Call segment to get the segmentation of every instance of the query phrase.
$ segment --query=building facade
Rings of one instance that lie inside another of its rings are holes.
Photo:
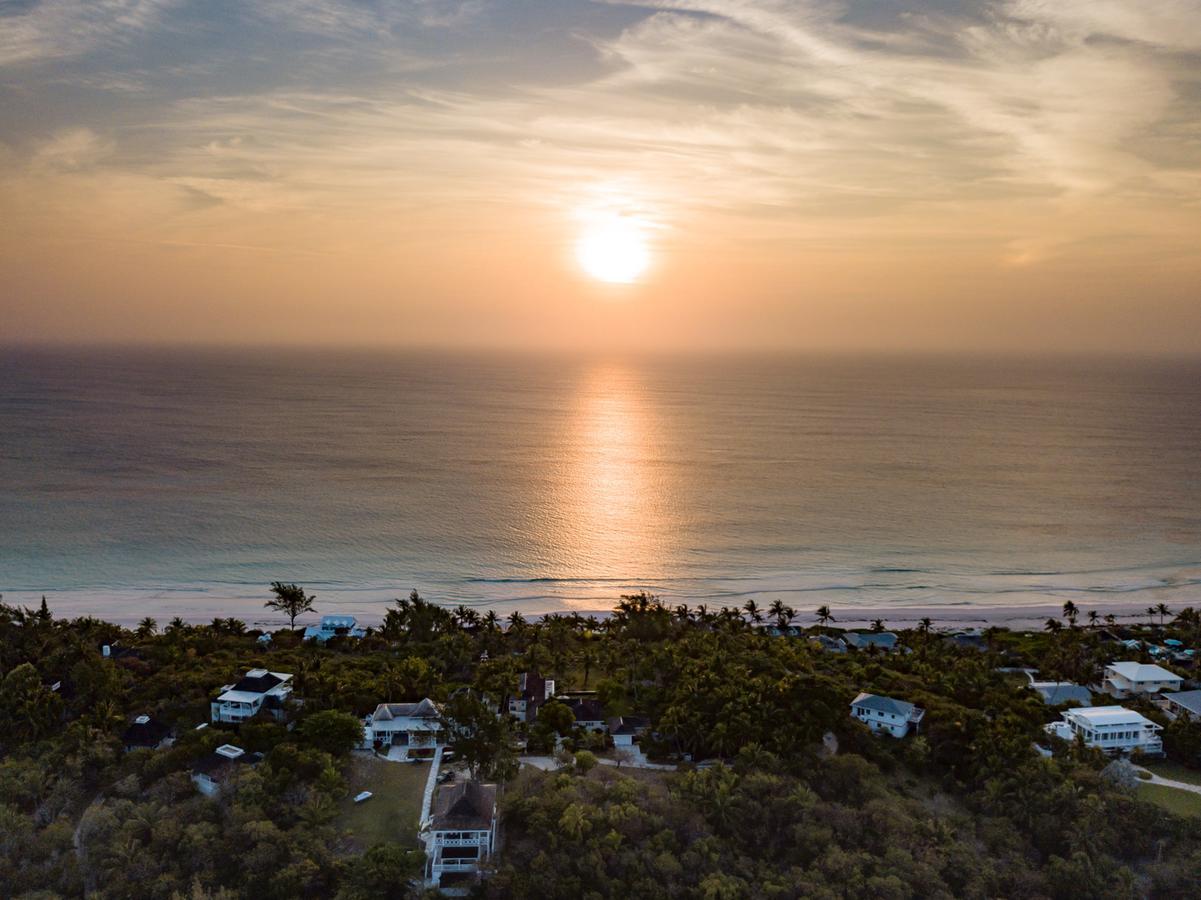
[[[916,728],[924,716],[924,710],[911,703],[868,693],[860,693],[851,703],[851,716],[866,725],[874,732],[883,733],[900,738],[908,734],[911,728]]]
[[[1068,741],[1082,739],[1087,746],[1097,748],[1111,755],[1139,752],[1149,755],[1162,755],[1163,751],[1160,726],[1137,712],[1120,706],[1105,706],[1069,709],[1062,713],[1062,720],[1045,726],[1047,732]]]
[[[1130,661],[1114,662],[1104,668],[1103,691],[1115,697],[1123,698],[1139,694],[1153,694],[1165,691],[1179,691],[1183,683],[1183,678],[1155,664],[1147,664]]]
[[[255,716],[265,709],[274,719],[282,721],[286,716],[285,703],[291,693],[292,674],[273,672],[264,669],[251,669],[236,683],[223,686],[220,694],[211,704],[211,722],[238,724]]]
[[[425,846],[427,886],[439,888],[445,893],[455,888],[465,889],[477,879],[481,864],[492,855],[496,847],[497,821],[497,786],[470,781],[439,786],[434,797],[430,818],[424,826],[421,838]]]

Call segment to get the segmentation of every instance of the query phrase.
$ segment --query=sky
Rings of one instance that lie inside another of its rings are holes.
[[[289,0],[0,0],[0,340],[23,342],[442,345],[467,347],[1196,353],[1201,332],[1201,0],[646,0]]]

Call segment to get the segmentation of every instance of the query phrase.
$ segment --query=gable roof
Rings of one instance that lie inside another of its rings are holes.
[[[1201,717],[1201,690],[1193,690],[1189,691],[1163,694],[1170,704],[1181,707],[1194,717]]]
[[[1106,668],[1111,669],[1119,675],[1133,682],[1154,681],[1182,681],[1181,677],[1155,664],[1145,664],[1132,661],[1113,662]]]
[[[292,676],[282,677],[284,673],[274,673],[264,670],[251,670],[231,687],[231,691],[258,694],[264,694],[285,681]]]
[[[862,692],[852,701],[851,706],[879,712],[895,714],[907,719],[915,715],[918,709],[914,704],[908,702],[869,693]]]
[[[373,716],[374,722],[391,720],[401,718],[416,718],[435,719],[440,718],[440,709],[430,698],[425,698],[420,701],[395,703],[383,703],[378,705]]]
[[[896,633],[886,632],[873,632],[869,633],[855,632],[848,632],[843,635],[843,640],[852,647],[863,648],[874,646],[884,649],[892,649],[896,644],[898,639]]]
[[[1073,702],[1085,706],[1091,706],[1091,693],[1086,687],[1066,682],[1035,682],[1028,686],[1040,695],[1044,703],[1048,705],[1059,705],[1064,703]]]
[[[576,721],[605,721],[603,706],[599,701],[587,698],[568,698],[559,700],[572,710]]]
[[[497,795],[497,785],[482,784],[473,780],[439,786],[434,799],[430,826],[432,830],[486,830],[492,827]]]
[[[637,735],[647,730],[650,725],[649,718],[641,716],[621,716],[608,719],[607,727],[611,735]]]

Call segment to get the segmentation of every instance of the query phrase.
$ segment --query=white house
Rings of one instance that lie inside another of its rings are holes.
[[[247,672],[243,678],[234,684],[223,686],[220,695],[211,703],[211,721],[238,724],[256,715],[265,708],[274,719],[281,720],[285,719],[285,702],[291,693],[292,674],[269,671],[265,669],[252,669]]]
[[[363,638],[366,634],[366,629],[358,625],[357,620],[354,616],[344,615],[324,615],[321,620],[320,624],[307,626],[303,635],[305,640],[311,639],[324,643],[334,637],[345,636],[353,638]]]
[[[1080,735],[1088,746],[1100,749],[1110,754],[1128,753],[1139,751],[1151,755],[1160,755],[1164,752],[1160,735],[1161,727],[1137,712],[1118,706],[1097,707],[1069,709],[1062,713],[1062,721],[1049,723],[1044,729],[1049,733],[1070,741]]]
[[[496,847],[497,819],[497,786],[470,781],[439,785],[433,800],[430,819],[425,823],[421,837],[426,851],[426,884],[448,894],[456,888],[466,888],[477,879],[480,864],[492,854]]]
[[[874,732],[883,732],[899,738],[907,735],[911,726],[918,726],[924,715],[924,710],[908,702],[863,692],[851,702],[851,716],[864,723]]]
[[[1137,694],[1151,694],[1163,691],[1179,691],[1184,681],[1181,677],[1155,664],[1145,664],[1132,661],[1114,662],[1104,668],[1103,692],[1122,698]]]
[[[623,716],[609,719],[607,723],[608,730],[611,736],[616,749],[634,749],[637,738],[649,729],[650,722],[646,717],[638,716]]]
[[[1168,715],[1175,719],[1184,716],[1201,723],[1201,689],[1181,692],[1164,694],[1161,701]]]
[[[264,756],[260,753],[248,754],[241,748],[227,743],[216,748],[214,752],[198,760],[193,764],[191,779],[202,794],[211,797],[218,793],[221,788],[228,783],[241,766],[257,764]]]
[[[364,747],[387,753],[396,748],[394,755],[401,759],[431,755],[443,740],[440,708],[431,700],[427,698],[416,702],[392,703],[381,703],[364,721]]]
[[[522,721],[531,722],[536,719],[537,707],[555,695],[555,680],[543,678],[536,671],[519,674],[517,695],[509,698],[508,705],[508,713]]]

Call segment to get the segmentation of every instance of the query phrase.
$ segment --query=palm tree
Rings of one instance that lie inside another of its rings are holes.
[[[747,600],[743,606],[750,619],[753,624],[758,624],[762,622],[764,617],[760,608],[753,598]]]
[[[1053,633],[1062,630],[1062,623],[1056,619],[1049,618],[1045,624],[1044,629]]]
[[[139,638],[147,638],[155,634],[157,630],[157,623],[154,618],[147,616],[139,622],[136,633]]]
[[[295,630],[295,620],[298,616],[307,612],[314,612],[313,604],[315,596],[306,594],[305,590],[296,584],[287,584],[277,581],[272,583],[270,589],[274,597],[264,603],[264,607],[280,612],[288,616],[291,630]]]
[[[1170,614],[1171,610],[1167,607],[1165,603],[1161,602],[1156,607],[1156,611],[1160,616],[1160,626],[1163,627],[1166,616]]]
[[[1097,628],[1099,624],[1099,613],[1095,610],[1090,610],[1087,615],[1088,615],[1090,628]]]
[[[831,613],[830,608],[826,605],[822,605],[816,610],[816,614],[818,621],[824,628],[829,622],[836,621],[835,617]]]
[[[871,631],[878,633],[885,631],[885,625],[884,620],[877,618],[872,621],[871,626]]]
[[[1079,612],[1077,606],[1070,600],[1063,604],[1062,611],[1063,617],[1068,620],[1069,624],[1073,627],[1075,626]]]
[[[1106,614],[1104,618],[1107,626],[1110,627],[1114,627],[1116,624],[1116,615],[1112,614]]]

